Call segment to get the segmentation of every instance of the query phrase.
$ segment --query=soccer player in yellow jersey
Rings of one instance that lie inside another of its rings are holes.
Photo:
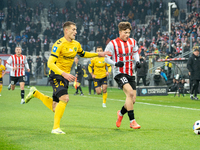
[[[90,65],[89,63],[88,69],[94,80],[94,85],[96,92],[98,95],[101,94],[101,93],[103,89],[103,102],[102,106],[105,107],[106,107],[107,91],[107,77],[111,71],[111,67],[110,64],[105,63],[105,58],[103,57],[96,57],[92,59]],[[97,47],[96,51],[97,53],[99,52],[103,52],[103,50],[101,46]],[[107,72],[106,67],[107,65],[108,70]],[[101,88],[102,85],[102,90]]]
[[[77,31],[76,24],[72,22],[68,21],[63,24],[63,27],[64,37],[63,37],[56,41],[52,47],[51,54],[48,61],[48,66],[50,69],[49,76],[49,80],[53,89],[53,94],[52,98],[43,94],[36,89],[35,87],[31,87],[29,94],[27,95],[25,99],[25,103],[27,103],[34,97],[35,97],[41,100],[44,104],[46,106],[52,111],[55,112],[54,117],[54,122],[53,129],[50,133],[57,134],[66,134],[60,128],[60,121],[64,113],[65,109],[66,106],[69,100],[68,90],[69,82],[73,82],[74,81],[76,77],[70,74],[71,68],[76,54],[81,55],[79,56],[88,58],[100,56],[100,57],[104,57],[108,55],[111,55],[111,53],[106,52],[92,53],[83,51],[81,47],[80,43],[75,40],[75,35],[76,37]]]
[[[0,95],[1,97],[1,93],[3,86],[3,80],[2,79],[5,74],[6,74],[5,67],[2,63],[1,65],[2,61],[2,60],[0,57]]]

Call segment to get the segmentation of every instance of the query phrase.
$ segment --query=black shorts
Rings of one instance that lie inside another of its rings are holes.
[[[122,86],[128,83],[130,84],[134,91],[135,89],[136,91],[136,87],[135,76],[129,76],[128,74],[123,74],[123,73],[116,75],[114,78],[115,80],[122,89],[124,87]]]
[[[0,79],[0,83],[3,83],[3,81],[1,77]]]
[[[58,102],[59,102],[59,96],[60,98],[63,94],[64,95],[68,94],[68,89],[69,81],[60,75],[49,75],[49,81],[53,89],[53,94],[52,98],[53,96],[53,101]]]
[[[14,85],[18,82],[25,82],[25,76],[16,77],[10,76],[11,84],[12,85]]]
[[[108,85],[107,84],[107,77],[100,79],[94,79],[94,86],[95,88],[99,87],[104,84]]]
[[[82,76],[78,76],[77,78],[77,82],[81,83],[82,79]]]

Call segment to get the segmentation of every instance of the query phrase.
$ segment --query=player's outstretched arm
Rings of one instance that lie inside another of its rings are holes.
[[[102,57],[111,56],[112,55],[111,52],[108,51],[95,53],[82,51],[83,52],[78,52],[78,54],[82,57],[88,58],[97,57],[97,56]]]
[[[98,56],[101,57],[113,56],[111,55],[113,54],[109,51],[106,51],[102,52],[98,52]]]

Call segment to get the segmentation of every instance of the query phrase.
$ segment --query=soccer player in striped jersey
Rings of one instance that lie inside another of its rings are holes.
[[[101,57],[96,57],[92,59],[91,62],[88,67],[89,72],[92,76],[92,77],[94,80],[94,85],[96,92],[98,95],[101,94],[101,93],[103,89],[103,100],[102,107],[106,107],[107,91],[107,77],[111,71],[111,67],[110,64],[105,63],[105,58]],[[103,50],[101,46],[98,46],[96,50],[96,52],[103,52]],[[107,66],[108,72],[106,69]],[[101,88],[102,85],[102,90]]]
[[[15,88],[15,86],[18,81],[19,81],[21,92],[21,104],[23,104],[25,103],[24,98],[24,94],[25,94],[24,90],[25,80],[25,66],[28,72],[30,72],[30,71],[26,56],[22,55],[22,51],[21,47],[16,47],[15,50],[16,55],[15,53],[15,55],[11,55],[8,59],[6,63],[6,67],[9,68],[10,68],[10,77],[11,83],[8,87],[8,90],[12,89],[13,91]]]
[[[133,111],[134,104],[136,100],[136,86],[134,69],[132,68],[136,67],[140,68],[139,56],[138,51],[138,47],[135,40],[133,38],[129,38],[131,30],[132,30],[131,24],[128,22],[120,22],[118,25],[119,33],[119,37],[109,42],[104,51],[108,51],[112,53],[112,61],[109,56],[105,58],[106,63],[108,63],[114,66],[113,72],[114,76],[114,78],[118,84],[123,90],[126,96],[125,104],[123,106],[117,113],[118,118],[116,122],[116,127],[120,127],[123,116],[127,112],[129,117],[130,123],[130,128],[137,129],[141,127],[135,120],[134,109]],[[134,59],[135,63],[132,63]]]
[[[69,99],[68,91],[69,83],[74,81],[76,77],[71,74],[70,73],[72,65],[74,61],[74,58],[77,54],[83,57],[89,58],[94,57],[101,56],[99,57],[104,57],[107,55],[111,55],[111,53],[110,52],[106,52],[92,53],[83,51],[79,42],[75,40],[75,35],[76,37],[77,31],[76,25],[74,22],[68,21],[63,24],[63,28],[64,36],[55,42],[52,48],[50,57],[49,58],[48,62],[48,66],[50,69],[49,76],[49,80],[53,89],[53,94],[52,98],[43,94],[34,87],[31,87],[30,90],[29,94],[26,96],[25,101],[27,104],[33,97],[40,99],[44,104],[47,107],[52,111],[55,112],[54,117],[54,122],[53,129],[50,133],[57,134],[66,134],[60,128],[60,121],[63,115]]]
[[[3,80],[2,79],[6,72],[5,70],[5,66],[2,64],[1,63],[2,63],[2,59],[0,58],[0,95],[1,97],[1,93],[3,86]]]

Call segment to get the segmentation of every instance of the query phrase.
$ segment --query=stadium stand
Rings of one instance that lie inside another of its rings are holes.
[[[171,45],[169,45],[169,37],[167,29],[168,23],[168,9],[166,1],[134,0],[109,0],[99,1],[101,0],[90,1],[80,0],[76,1],[74,5],[68,0],[63,8],[58,8],[56,4],[51,0],[45,9],[43,2],[39,2],[37,6],[28,6],[25,0],[23,1],[19,1],[17,5],[13,6],[13,0],[7,0],[7,2],[3,1],[0,1],[0,27],[1,31],[0,54],[13,54],[13,48],[18,44],[22,45],[23,53],[24,54],[31,57],[33,61],[32,65],[33,67],[32,73],[35,74],[36,62],[37,56],[48,58],[50,54],[50,50],[54,42],[59,38],[63,36],[62,27],[62,23],[69,20],[77,23],[77,40],[81,43],[84,50],[87,51],[94,51],[96,46],[102,45],[104,48],[108,42],[118,36],[117,25],[120,21],[129,21],[131,24],[133,29],[131,33],[131,37],[135,38],[138,42],[139,49],[142,55],[148,60],[151,56],[155,54],[154,59],[162,58],[161,55],[167,55],[169,52],[169,46],[171,46],[172,57],[182,57],[182,53],[189,52],[194,45],[200,44],[200,22],[197,4],[197,0],[193,0],[187,1],[187,9],[181,9],[176,2],[177,8],[173,8],[171,12],[172,22]],[[82,63],[87,64],[87,60]],[[193,42],[189,42],[191,38]]]

